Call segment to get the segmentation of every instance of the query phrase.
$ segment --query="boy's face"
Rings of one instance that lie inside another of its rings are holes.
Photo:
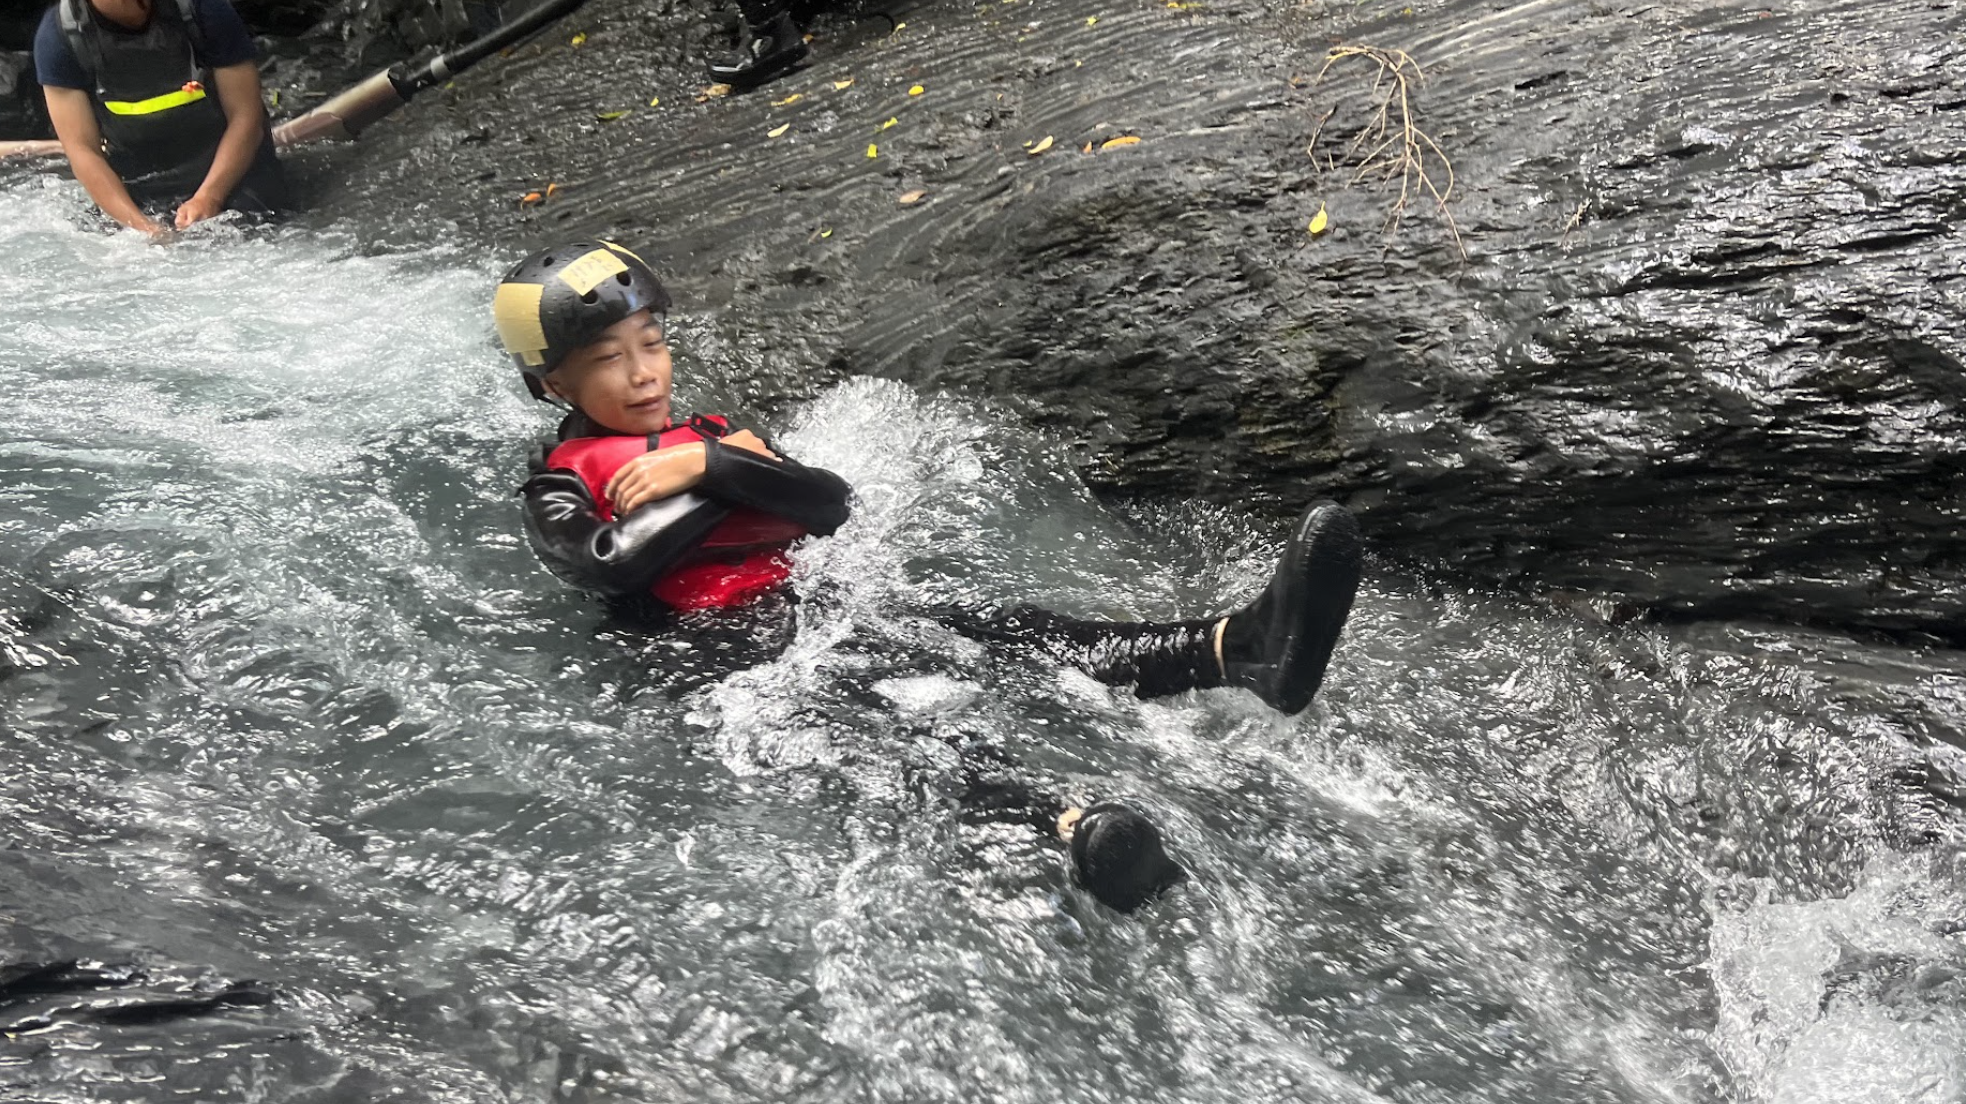
[[[544,380],[547,390],[569,402],[594,421],[616,432],[634,435],[656,434],[670,426],[672,361],[661,324],[645,309],[608,328],[600,337],[567,356]]]

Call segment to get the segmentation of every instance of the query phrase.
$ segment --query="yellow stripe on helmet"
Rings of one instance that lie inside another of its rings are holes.
[[[627,271],[627,265],[610,249],[594,249],[567,266],[556,276],[559,280],[572,289],[575,294],[585,296],[604,280]]]
[[[521,358],[527,366],[543,366],[547,342],[540,316],[540,306],[545,287],[539,284],[503,283],[496,290],[493,307],[495,325],[501,342],[508,353]]]

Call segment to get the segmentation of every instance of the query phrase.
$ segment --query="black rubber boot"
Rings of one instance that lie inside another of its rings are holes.
[[[1362,540],[1355,517],[1334,502],[1314,503],[1298,524],[1267,587],[1250,606],[1228,617],[1221,639],[1223,684],[1250,689],[1269,705],[1286,714],[1300,713],[1314,698],[1359,586],[1362,563]]]
[[[1361,578],[1362,541],[1354,517],[1340,506],[1325,501],[1312,506],[1298,524],[1267,587],[1250,606],[1227,617],[1168,623],[1079,621],[1030,605],[986,617],[955,610],[943,616],[950,626],[974,638],[1028,643],[1110,685],[1132,686],[1139,697],[1150,698],[1221,686],[1246,687],[1278,711],[1293,715],[1307,707],[1317,691]]]
[[[1103,802],[1086,809],[1070,830],[1070,853],[1080,883],[1098,899],[1116,911],[1131,912],[1160,895],[1185,877],[1185,871],[1166,854],[1158,829],[1139,812],[1119,803]]]
[[[1171,623],[1089,621],[1066,617],[1038,607],[1025,606],[985,617],[963,611],[946,614],[944,620],[958,631],[978,639],[1017,642],[1035,646],[1058,661],[1074,666],[1110,685],[1133,687],[1139,696],[1151,698],[1222,685],[1221,669],[1214,653],[1214,631],[1221,618]]]
[[[744,24],[736,52],[709,62],[708,71],[712,80],[735,87],[748,88],[759,86],[787,73],[807,57],[809,50],[802,33],[788,11],[781,10],[771,14],[755,11],[747,4]]]

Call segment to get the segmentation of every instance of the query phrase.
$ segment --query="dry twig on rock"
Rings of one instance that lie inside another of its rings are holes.
[[[1376,113],[1344,149],[1343,160],[1356,165],[1353,184],[1375,175],[1381,180],[1400,180],[1400,193],[1387,218],[1386,230],[1396,232],[1413,196],[1430,195],[1464,259],[1467,252],[1447,202],[1455,184],[1453,165],[1436,140],[1415,123],[1412,105],[1414,87],[1425,80],[1420,66],[1406,51],[1363,45],[1333,47],[1313,83],[1321,82],[1336,64],[1356,57],[1377,65],[1371,92],[1378,100]],[[1321,117],[1306,152],[1316,161],[1318,142],[1335,108]],[[1326,167],[1335,167],[1335,160],[1326,154]]]

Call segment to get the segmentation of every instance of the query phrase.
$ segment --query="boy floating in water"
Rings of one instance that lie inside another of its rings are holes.
[[[615,599],[653,595],[676,610],[741,606],[781,586],[790,574],[784,550],[801,536],[830,536],[850,517],[849,487],[839,476],[780,456],[758,435],[713,416],[672,417],[671,359],[663,327],[670,299],[654,275],[636,255],[610,242],[580,241],[541,251],[512,268],[497,290],[494,309],[499,337],[536,397],[570,404],[556,447],[523,487],[528,536],[546,566],[574,585]],[[1249,607],[1226,616],[1174,623],[1088,622],[1027,606],[986,618],[952,618],[957,629],[975,636],[1031,643],[1111,684],[1131,686],[1144,698],[1218,686],[1246,687],[1279,711],[1295,714],[1308,706],[1321,680],[1359,582],[1361,547],[1355,520],[1336,504],[1319,503],[1300,519],[1270,584]]]
[[[613,599],[653,597],[678,610],[742,606],[783,586],[791,571],[784,552],[798,538],[831,535],[850,518],[850,488],[838,475],[785,458],[757,434],[713,416],[672,417],[672,364],[664,329],[670,298],[641,258],[612,242],[580,241],[542,250],[513,267],[495,292],[494,312],[498,335],[536,398],[570,405],[556,445],[523,486],[528,537],[539,556],[560,578]],[[1361,544],[1354,518],[1335,503],[1319,503],[1298,522],[1270,583],[1251,605],[1229,615],[1175,623],[1081,621],[1029,605],[987,617],[952,616],[952,628],[979,638],[1029,644],[1110,684],[1130,686],[1143,698],[1221,686],[1246,688],[1283,713],[1306,709],[1318,687],[1359,583]]]

